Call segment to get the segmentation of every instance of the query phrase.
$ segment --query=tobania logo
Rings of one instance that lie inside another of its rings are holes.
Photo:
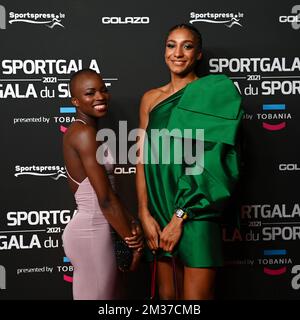
[[[0,265],[0,290],[2,290],[6,289],[6,271],[4,266]]]
[[[6,11],[4,6],[0,5],[0,29],[6,29]]]

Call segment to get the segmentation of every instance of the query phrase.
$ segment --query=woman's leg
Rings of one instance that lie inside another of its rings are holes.
[[[183,297],[184,300],[212,300],[214,297],[214,293],[216,272],[216,268],[196,268],[184,267],[184,274]]]
[[[172,259],[166,257],[157,261],[157,282],[159,294],[159,298],[162,300],[167,300],[182,299],[182,286],[183,288],[182,281],[183,269],[179,263],[175,262],[176,266],[176,284],[174,277],[174,269]],[[176,295],[176,293],[176,286],[178,291]]]

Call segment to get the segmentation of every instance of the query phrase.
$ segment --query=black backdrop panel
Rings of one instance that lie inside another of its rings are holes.
[[[68,83],[71,73],[83,67],[91,67],[101,73],[112,95],[112,102],[108,117],[99,121],[99,128],[107,127],[119,132],[119,121],[127,121],[128,132],[137,127],[139,102],[144,91],[164,84],[169,80],[163,57],[165,34],[173,24],[190,21],[202,32],[204,41],[204,56],[201,68],[203,73],[225,73],[233,80],[243,96],[245,115],[243,122],[243,165],[240,184],[228,212],[237,211],[240,216],[240,229],[224,222],[223,236],[226,265],[219,273],[217,291],[218,299],[298,299],[300,286],[300,257],[298,246],[300,235],[299,179],[300,165],[298,144],[299,132],[300,59],[299,55],[300,7],[293,2],[218,0],[201,2],[193,0],[154,3],[139,1],[88,1],[76,0],[43,2],[39,1],[10,1],[0,0],[0,86],[1,124],[0,128],[1,146],[0,253],[0,299],[71,299],[72,267],[63,253],[61,235],[65,226],[75,213],[76,207],[67,184],[61,149],[63,133],[75,118],[68,94]],[[132,212],[137,211],[134,181],[134,165],[116,163],[117,186],[121,197]],[[127,299],[148,297],[150,281],[148,266],[144,262],[136,275],[123,275],[122,284],[127,291]]]

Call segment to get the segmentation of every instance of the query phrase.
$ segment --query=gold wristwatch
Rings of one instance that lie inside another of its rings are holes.
[[[175,212],[175,214],[177,217],[182,219],[185,220],[188,218],[188,214],[183,210],[179,208],[179,210],[178,208]]]

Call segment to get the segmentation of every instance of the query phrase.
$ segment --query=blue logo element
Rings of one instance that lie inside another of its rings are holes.
[[[64,106],[60,107],[60,112],[61,114],[72,113],[76,113],[76,108],[73,106]],[[67,127],[66,127],[62,125],[60,125],[60,130],[63,134],[64,133],[67,131]]]
[[[64,106],[60,107],[60,113],[76,113],[76,108],[71,106]]]
[[[283,249],[279,250],[264,250],[264,254],[265,256],[280,255],[285,255],[287,254],[287,250]]]
[[[278,267],[274,269],[274,268],[264,267],[264,273],[271,276],[277,276],[286,273],[287,269],[286,265],[281,267]],[[263,250],[264,256],[270,256],[268,257],[277,256],[283,256],[287,255],[287,250],[283,249],[276,249],[272,250]],[[284,259],[283,257],[282,261]],[[273,267],[273,265],[271,266]]]
[[[263,110],[285,110],[286,108],[285,104],[264,104],[263,106]]]
[[[63,257],[63,262],[65,263],[69,263],[70,261],[68,257]]]
[[[276,131],[284,129],[286,126],[286,121],[283,121],[277,124],[272,124],[265,122],[262,123],[263,128],[270,131]],[[284,104],[263,104],[262,108],[263,108],[264,111],[283,111],[286,109],[286,105]],[[271,118],[272,118],[271,114],[269,114]]]

